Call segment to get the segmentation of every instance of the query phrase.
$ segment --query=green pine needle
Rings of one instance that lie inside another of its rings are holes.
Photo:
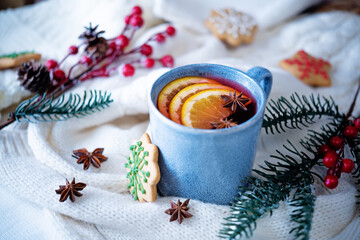
[[[300,97],[297,93],[290,95],[290,101],[284,97],[280,97],[276,102],[273,100],[269,101],[267,108],[266,106],[267,111],[264,117],[263,124],[263,128],[265,129],[266,133],[270,132],[274,135],[275,131],[279,133],[284,132],[286,128],[291,129],[302,129],[302,127],[308,127],[308,123],[309,124],[315,123],[314,119],[317,118],[319,119],[323,116],[330,116],[334,118],[343,118],[343,114],[340,113],[337,106],[332,98],[328,99],[324,97],[322,99],[319,95],[316,97],[311,94],[309,98],[303,95]]]
[[[101,91],[91,90],[88,94],[85,90],[83,96],[76,94],[69,94],[66,98],[64,94],[55,101],[52,95],[49,99],[45,93],[43,96],[37,95],[30,99],[26,100],[19,104],[14,113],[14,116],[17,121],[37,122],[58,121],[66,120],[73,117],[79,118],[101,110],[107,107],[112,102],[111,95],[106,92],[102,95]]]

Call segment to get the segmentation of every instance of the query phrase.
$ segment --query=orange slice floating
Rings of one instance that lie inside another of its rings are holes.
[[[204,90],[192,96],[186,100],[182,108],[181,115],[181,121],[184,126],[203,129],[212,129],[213,127],[210,122],[216,122],[220,120],[220,119],[224,119],[231,115],[232,113],[231,109],[223,107],[224,101],[221,97],[221,95],[229,95],[229,90],[225,89],[212,89],[208,90]],[[240,94],[237,90],[236,95]]]
[[[186,87],[194,84],[203,83],[207,83],[220,84],[220,83],[214,80],[206,78],[198,77],[183,77],[171,82],[164,87],[159,94],[158,99],[158,103],[157,103],[159,111],[165,116],[165,117],[170,118],[169,111],[169,106],[171,101],[176,94],[181,90]]]
[[[203,83],[201,84],[194,84],[184,88],[175,95],[171,101],[169,107],[169,111],[170,119],[177,123],[181,124],[181,112],[183,105],[188,98],[201,91],[211,89],[227,89],[227,94],[229,94],[229,91],[235,92],[236,90],[230,87],[224,85],[207,83]]]

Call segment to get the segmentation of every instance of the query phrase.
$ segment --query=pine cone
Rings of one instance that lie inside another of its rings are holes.
[[[95,57],[97,57],[105,55],[107,51],[108,47],[108,45],[106,39],[101,37],[102,38],[97,38],[96,43],[95,40],[92,44],[88,44],[85,49],[85,50],[89,56],[97,58]]]
[[[34,93],[44,94],[43,93],[49,88],[51,84],[49,71],[48,70],[45,66],[40,64],[36,64],[32,61],[29,62],[21,64],[23,65],[19,68],[18,73],[18,79],[25,88],[26,89]]]
[[[93,28],[91,22],[89,27],[85,27],[86,31],[82,33],[78,38],[83,39],[87,46],[86,46],[85,50],[90,57],[96,57],[100,56],[105,55],[108,48],[108,45],[106,39],[98,36],[102,34],[106,31],[102,31],[98,32],[96,30],[98,26],[98,25],[94,27]]]

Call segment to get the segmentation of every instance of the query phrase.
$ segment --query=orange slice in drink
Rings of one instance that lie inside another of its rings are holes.
[[[196,128],[207,129],[211,129],[214,127],[210,124],[213,122],[217,122],[222,119],[224,119],[232,114],[231,108],[223,107],[224,101],[221,97],[221,95],[229,95],[229,90],[225,89],[211,89],[202,91],[192,96],[186,100],[182,108],[181,115],[181,123],[185,126]],[[236,95],[240,94],[237,90]]]
[[[194,84],[184,88],[175,95],[171,101],[169,107],[169,111],[170,119],[177,123],[181,124],[181,112],[183,105],[188,98],[201,91],[211,89],[227,89],[227,94],[229,94],[229,90],[233,92],[237,91],[236,90],[230,87],[223,85],[217,84],[203,83],[201,84]]]
[[[165,117],[170,118],[169,111],[169,106],[171,101],[176,94],[181,90],[186,87],[194,84],[203,83],[207,83],[220,84],[220,83],[214,80],[206,78],[198,77],[183,77],[171,82],[164,87],[159,94],[158,98],[158,102],[157,105],[159,110]]]

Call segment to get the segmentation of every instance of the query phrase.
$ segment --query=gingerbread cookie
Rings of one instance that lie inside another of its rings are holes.
[[[127,177],[129,181],[128,187],[131,195],[133,195],[134,199],[140,202],[152,202],[156,200],[157,194],[157,184],[160,179],[160,171],[158,163],[158,149],[156,145],[152,144],[149,136],[146,132],[139,140],[134,142],[134,144],[130,146],[131,155],[128,158],[127,162],[125,163],[125,167],[127,171]]]
[[[246,44],[254,42],[254,36],[257,30],[257,26],[256,22],[253,17],[249,15],[242,12],[237,11],[233,9],[228,8],[226,9],[222,9],[217,11],[213,10],[210,17],[206,20],[205,25],[210,29],[214,36],[234,47],[238,46],[244,43]]]
[[[330,63],[320,58],[316,58],[310,55],[304,51],[300,50],[291,58],[283,60],[279,62],[279,66],[285,70],[291,73],[305,83],[311,86],[331,86],[331,81],[329,73],[331,67]]]
[[[31,60],[33,60],[37,61],[41,59],[41,54],[30,52],[22,52],[18,53],[14,53],[0,56],[0,70],[2,69],[6,69],[15,67],[20,65],[25,62],[27,62]]]

